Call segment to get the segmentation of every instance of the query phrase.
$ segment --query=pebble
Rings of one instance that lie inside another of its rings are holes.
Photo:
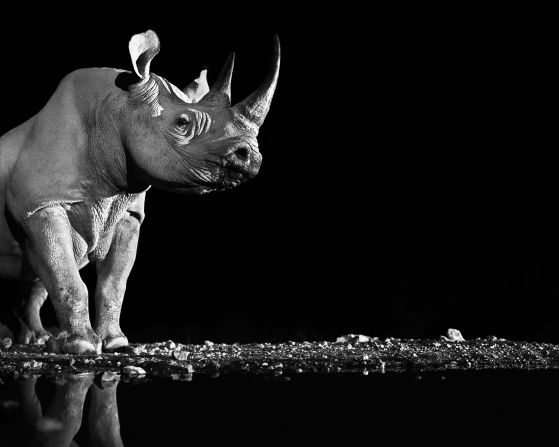
[[[146,375],[146,371],[142,368],[134,366],[129,365],[124,367],[124,373],[133,376],[144,376]]]
[[[360,334],[346,334],[348,335],[343,335],[336,338],[336,343],[365,343],[373,340],[372,337]]]
[[[188,351],[184,351],[175,349],[175,350],[172,351],[172,356],[175,360],[184,361],[188,360],[190,354]]]
[[[32,360],[30,361],[22,363],[24,368],[33,369],[43,368],[43,363],[35,360]]]
[[[449,328],[447,332],[447,336],[450,341],[457,342],[464,342],[465,340],[460,331],[456,329],[450,328]]]
[[[131,347],[130,349],[129,347],[129,352],[135,355],[140,355],[148,353],[145,347]]]
[[[4,350],[8,350],[12,345],[12,339],[8,337],[5,337],[0,340],[0,349]]]

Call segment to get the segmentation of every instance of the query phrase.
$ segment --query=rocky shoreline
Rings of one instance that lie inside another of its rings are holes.
[[[480,338],[466,341],[449,331],[448,336],[435,340],[425,340],[389,338],[382,340],[378,338],[352,334],[340,337],[338,341],[234,344],[218,344],[207,341],[200,345],[176,343],[172,341],[131,345],[124,352],[77,356],[47,353],[43,346],[18,345],[4,346],[0,351],[0,377],[7,378],[30,375],[56,375],[62,373],[76,374],[90,372],[96,373],[101,381],[110,381],[119,378],[137,380],[155,377],[177,380],[192,380],[193,374],[203,374],[215,377],[221,374],[235,373],[250,374],[267,374],[288,379],[289,375],[307,373],[356,373],[364,375],[378,373],[459,370],[514,369],[525,370],[559,368],[559,345],[544,343],[511,341],[495,337]]]

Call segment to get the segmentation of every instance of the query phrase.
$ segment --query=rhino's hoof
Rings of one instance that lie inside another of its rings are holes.
[[[49,352],[74,354],[101,354],[101,341],[95,334],[88,336],[77,334],[68,335],[63,332],[57,336],[49,338],[46,344],[47,349]]]
[[[41,330],[28,330],[22,331],[17,341],[21,344],[26,344],[45,345],[46,343],[52,335],[51,333],[43,329]]]
[[[125,349],[129,344],[127,337],[122,334],[120,334],[113,336],[108,336],[104,338],[102,343],[104,352],[113,352]]]

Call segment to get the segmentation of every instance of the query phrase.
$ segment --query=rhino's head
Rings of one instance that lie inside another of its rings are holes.
[[[231,80],[234,62],[234,53],[229,57],[213,86],[208,88],[205,69],[198,78],[181,90],[163,78],[150,72],[150,63],[160,48],[159,39],[152,30],[131,37],[129,48],[135,73],[140,79],[128,86],[127,104],[123,119],[123,139],[132,168],[143,180],[161,188],[179,192],[202,193],[236,186],[257,174],[262,160],[257,141],[258,132],[269,110],[279,74],[280,56],[279,40],[276,35],[273,63],[265,81],[256,91],[239,103],[231,106]]]

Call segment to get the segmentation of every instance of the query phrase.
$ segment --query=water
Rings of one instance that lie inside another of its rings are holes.
[[[466,441],[481,445],[491,441],[500,443],[507,439],[519,440],[524,435],[533,446],[553,431],[558,417],[559,372],[555,371],[455,371],[418,373],[356,374],[302,374],[289,377],[276,376],[225,375],[213,378],[194,374],[192,382],[159,379],[101,384],[90,375],[43,377],[5,380],[0,389],[0,446],[156,446],[200,444],[205,445],[312,445],[335,440],[341,445],[408,445],[426,441],[432,444],[459,444]]]

